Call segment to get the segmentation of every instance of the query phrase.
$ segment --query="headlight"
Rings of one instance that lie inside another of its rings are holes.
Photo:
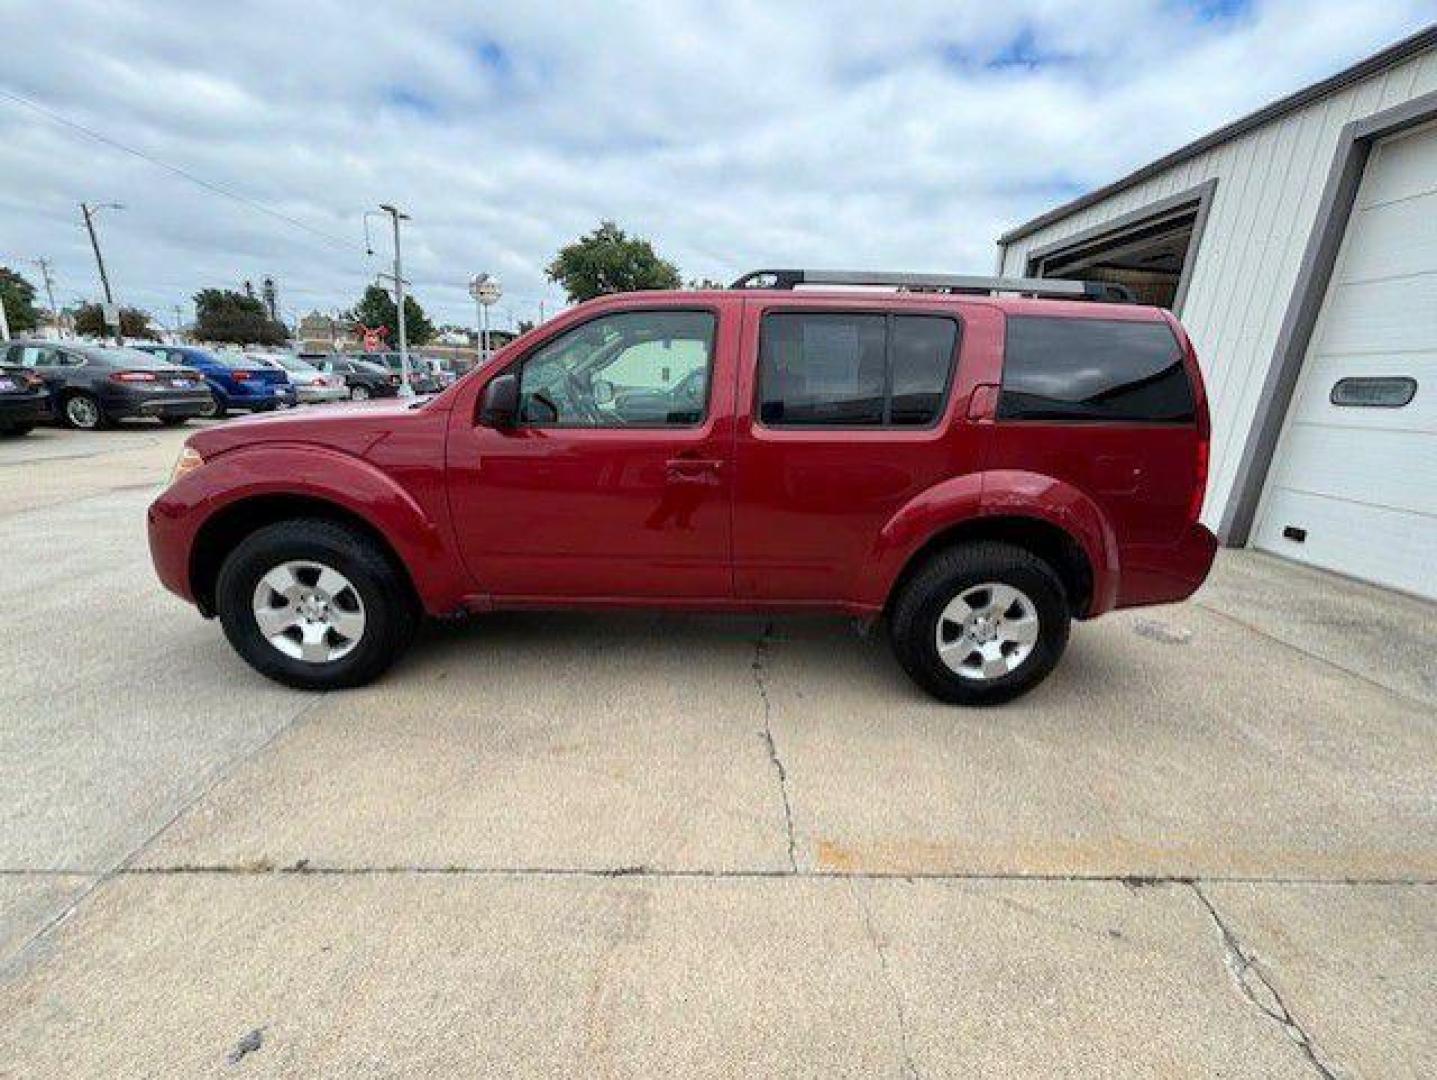
[[[200,468],[204,463],[202,456],[193,448],[186,446],[181,451],[173,467],[169,482],[172,485],[188,474]]]

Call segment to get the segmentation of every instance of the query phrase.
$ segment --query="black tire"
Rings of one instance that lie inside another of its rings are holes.
[[[162,416],[158,418],[161,425],[167,428],[172,428],[182,426],[186,424],[189,418],[185,416]]]
[[[79,430],[98,430],[107,426],[109,422],[98,400],[94,395],[84,392],[71,392],[60,401],[59,418],[64,426]]]
[[[28,434],[33,430],[35,425],[31,423],[25,423],[8,426],[4,428],[0,428],[0,436],[7,437],[20,437]]]
[[[904,586],[892,609],[889,628],[892,647],[901,665],[918,685],[943,702],[972,706],[994,705],[1012,700],[1036,686],[1052,671],[1066,647],[1072,617],[1063,583],[1049,564],[1026,550],[1009,544],[985,541],[956,546],[934,554]],[[948,603],[966,590],[989,583],[1012,586],[1032,602],[1038,621],[1038,636],[1026,658],[1006,674],[983,679],[962,676],[945,663],[938,653],[939,621]]]
[[[358,384],[350,388],[349,398],[354,401],[368,401],[372,396],[367,386]]]
[[[208,410],[202,411],[199,416],[206,419],[223,419],[227,414],[227,408],[225,404],[218,395],[211,392],[212,407]]]
[[[360,686],[378,677],[401,655],[413,637],[421,611],[402,572],[371,538],[350,526],[318,519],[295,519],[266,526],[247,537],[225,558],[216,583],[216,608],[226,636],[238,653],[257,671],[283,684],[302,689],[323,690]],[[254,596],[261,579],[273,569],[290,560],[319,562],[336,570],[351,582],[363,605],[365,626],[351,651],[337,659],[319,664],[286,655],[261,634],[254,610]]]

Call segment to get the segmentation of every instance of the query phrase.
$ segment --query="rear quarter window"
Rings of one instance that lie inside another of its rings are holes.
[[[1167,323],[1035,316],[1010,316],[1007,321],[1004,373],[998,411],[999,419],[1081,422],[1139,422],[1170,423],[1191,422],[1195,415],[1194,396],[1179,344]]]

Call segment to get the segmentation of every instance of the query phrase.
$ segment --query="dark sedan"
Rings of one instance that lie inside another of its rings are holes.
[[[4,358],[8,363],[30,369],[43,378],[51,393],[55,413],[62,422],[71,427],[93,430],[128,417],[151,417],[170,427],[212,409],[213,400],[201,374],[172,364],[137,349],[44,341],[23,341],[10,344]]]
[[[0,436],[21,435],[28,433],[37,423],[50,417],[50,396],[48,388],[42,378],[23,367],[0,364]]]
[[[417,356],[410,353],[410,385],[416,394],[436,394],[442,387],[431,369]],[[398,378],[401,372],[401,354],[396,351],[353,354],[348,358],[383,366]]]
[[[398,392],[399,376],[384,365],[348,356],[321,356],[307,355],[302,357],[321,371],[342,376],[352,400],[366,400],[372,398],[395,396]]]

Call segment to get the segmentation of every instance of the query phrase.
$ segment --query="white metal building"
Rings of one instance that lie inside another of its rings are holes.
[[[1247,545],[1437,599],[1437,27],[1431,27],[1336,75],[1236,122],[1118,181],[1011,231],[999,239],[999,273],[1123,281],[1143,299],[1175,309],[1195,341],[1203,366],[1214,424],[1211,475],[1204,517],[1229,545]]]

